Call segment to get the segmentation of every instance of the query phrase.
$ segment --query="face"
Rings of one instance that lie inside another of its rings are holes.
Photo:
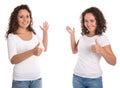
[[[88,29],[89,33],[95,33],[96,27],[97,27],[96,22],[95,16],[91,13],[87,13],[84,17],[84,21],[85,19],[84,24],[87,29]]]
[[[18,14],[18,20],[19,28],[26,29],[29,25],[31,20],[30,15],[30,14],[27,10],[23,9],[24,10],[20,10]]]

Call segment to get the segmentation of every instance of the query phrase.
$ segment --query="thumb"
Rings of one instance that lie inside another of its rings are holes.
[[[99,45],[98,41],[99,40],[95,39],[95,44],[98,45]]]
[[[43,27],[41,26],[39,26],[42,31],[43,29]]]
[[[39,47],[40,43],[40,42],[35,46],[38,47]]]
[[[73,28],[73,32],[75,32],[75,28]]]

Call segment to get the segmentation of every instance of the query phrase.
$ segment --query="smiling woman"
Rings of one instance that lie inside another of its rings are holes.
[[[28,11],[23,9],[24,10],[20,10],[18,14],[18,19],[19,27],[22,28],[27,28],[29,25],[31,21],[31,19],[30,15]]]
[[[120,8],[119,1],[120,0],[35,0],[0,0],[0,57],[1,55],[0,62],[0,70],[1,68],[0,77],[0,88],[11,88],[11,86],[13,75],[12,75],[14,70],[13,69],[15,65],[15,64],[11,64],[11,61],[9,61],[8,56],[8,51],[7,42],[5,36],[7,30],[8,32],[8,24],[10,15],[14,8],[22,4],[28,4],[32,12],[32,19],[30,18],[32,21],[31,25],[34,29],[36,34],[37,34],[37,38],[41,38],[42,41],[43,37],[43,31],[41,30],[39,25],[43,23],[46,19],[49,22],[50,26],[48,31],[48,33],[49,31],[47,52],[42,53],[40,56],[35,56],[39,58],[41,75],[42,79],[42,84],[43,88],[73,88],[72,86],[72,82],[73,70],[75,66],[77,59],[77,54],[72,54],[69,35],[65,28],[66,25],[70,25],[72,27],[70,28],[75,27],[75,37],[77,41],[80,37],[81,27],[80,29],[81,24],[79,18],[80,14],[87,8],[92,6],[96,6],[103,11],[105,17],[107,21],[107,29],[105,34],[109,39],[109,41],[116,56],[118,58],[120,58],[120,43],[118,38],[120,37],[119,30],[119,21],[118,19],[120,15],[118,8]],[[104,88],[113,88],[117,87],[120,88],[120,86],[118,82],[116,82],[120,80],[120,62],[117,58],[117,62],[115,66],[112,66],[106,63],[105,59],[102,57],[100,62],[101,68],[103,71],[102,78],[103,76],[103,84]],[[25,32],[24,36],[23,31],[19,30],[18,32],[17,30],[16,40],[17,44],[25,49],[29,48],[25,47],[24,43],[18,42],[18,40],[21,41],[27,42],[31,41],[32,38],[34,34],[28,31]],[[22,16],[25,17],[24,21],[23,21],[22,25],[27,25],[27,19],[28,21],[27,14]],[[25,70],[23,67],[22,73],[23,72],[29,71],[29,69]],[[29,65],[33,62],[31,61],[32,62],[24,66],[30,68]],[[11,39],[12,43],[16,44],[13,39]],[[92,26],[88,26],[89,30],[91,30]],[[17,25],[14,25],[14,28],[17,29]],[[30,47],[31,45],[30,44],[26,45],[26,46]],[[17,17],[16,16],[15,20],[19,18]],[[18,23],[17,22],[16,20],[14,24]],[[15,61],[12,61],[12,63],[15,63]],[[28,16],[30,17],[30,13]],[[18,29],[22,29],[21,27]],[[96,42],[98,45],[99,43]],[[13,48],[10,49],[13,50]],[[94,48],[93,51],[95,51]],[[28,60],[27,58],[26,61]]]
[[[7,30],[6,34],[8,49],[8,55],[10,60],[13,65],[14,63],[13,75],[13,79],[12,88],[42,88],[42,79],[40,69],[38,56],[40,56],[41,55],[43,51],[43,47],[44,47],[46,52],[47,48],[47,37],[48,23],[46,22],[43,23],[43,27],[40,28],[43,30],[43,43],[42,41],[38,36],[33,29],[31,23],[32,25],[32,14],[28,6],[26,5],[18,5],[11,14],[10,19],[8,32]]]
[[[73,54],[78,53],[78,58],[77,63],[74,70],[73,77],[73,88],[103,88],[102,77],[102,71],[100,65],[100,61],[101,57],[105,57],[104,58],[108,64],[115,65],[116,63],[116,57],[113,52],[111,48],[108,38],[102,33],[106,31],[106,21],[101,11],[96,7],[91,7],[87,9],[81,14],[81,19],[82,35],[76,43],[75,38],[75,32],[73,28],[73,30],[68,26],[67,25],[66,29],[70,35],[71,45],[71,47]]]

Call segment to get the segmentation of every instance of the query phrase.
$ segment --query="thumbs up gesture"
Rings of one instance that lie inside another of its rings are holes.
[[[91,46],[92,51],[95,53],[101,53],[102,48],[99,44],[97,38],[95,41],[95,44]]]
[[[38,43],[33,50],[33,54],[37,56],[39,56],[42,52],[42,48],[39,47],[40,43]]]

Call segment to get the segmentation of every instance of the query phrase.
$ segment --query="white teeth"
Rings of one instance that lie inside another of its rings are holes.
[[[23,25],[27,25],[29,23],[23,22]]]

